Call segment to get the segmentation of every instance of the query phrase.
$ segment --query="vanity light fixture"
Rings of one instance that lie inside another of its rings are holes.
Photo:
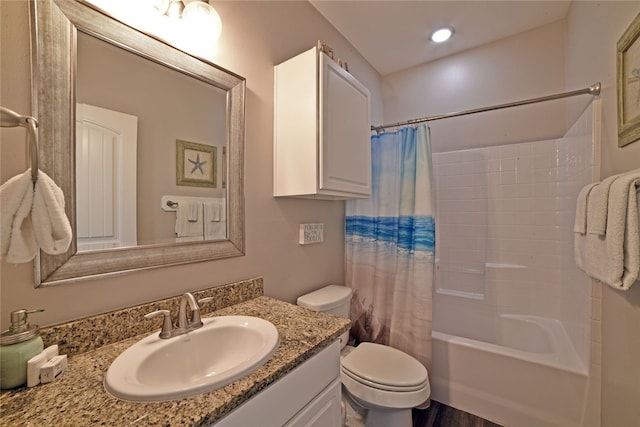
[[[222,23],[219,15],[215,9],[205,0],[195,0],[185,6],[182,16],[183,20],[190,26],[198,28],[209,41],[215,41],[219,39],[222,29]]]
[[[432,42],[437,43],[441,43],[446,41],[450,39],[453,35],[455,31],[453,27],[449,26],[445,26],[436,30],[432,32],[429,38]]]
[[[196,29],[206,35],[209,41],[215,41],[220,37],[222,26],[221,19],[217,12],[208,2],[208,0],[192,0],[186,2],[182,0],[152,0],[153,4],[160,13],[171,18],[182,19],[188,27]]]
[[[164,14],[171,18],[181,18],[185,7],[185,3],[181,0],[172,0],[168,2],[160,2],[164,5],[166,4],[167,6]]]

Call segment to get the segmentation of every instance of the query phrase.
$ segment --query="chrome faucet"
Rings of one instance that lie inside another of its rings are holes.
[[[179,309],[177,330],[186,332],[189,330],[196,329],[203,326],[200,316],[200,307],[194,296],[191,293],[187,292],[182,295]],[[188,302],[191,312],[191,320],[187,322],[186,311],[186,306]]]
[[[199,328],[203,326],[200,313],[200,304],[211,301],[213,297],[204,298],[198,301],[191,293],[187,292],[182,295],[178,315],[178,323],[175,327],[172,322],[169,310],[157,310],[147,314],[143,317],[149,319],[160,315],[164,315],[163,325],[159,337],[163,339],[171,338]],[[186,308],[188,303],[191,311],[191,319],[187,321]]]

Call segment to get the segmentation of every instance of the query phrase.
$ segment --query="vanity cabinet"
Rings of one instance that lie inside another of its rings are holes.
[[[228,415],[212,426],[217,427],[245,427],[250,426],[273,427],[338,427],[342,425],[341,407],[340,356],[340,342],[335,342],[319,353],[303,363],[237,408]]]
[[[318,48],[315,47],[276,66],[274,70],[274,197],[284,196],[323,199],[343,199],[366,198],[371,195],[370,120],[370,94],[367,88]]]

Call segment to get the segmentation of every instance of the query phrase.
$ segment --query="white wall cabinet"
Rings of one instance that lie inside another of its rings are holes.
[[[339,375],[340,365],[340,343],[338,340],[259,393],[237,408],[228,415],[212,426],[217,427],[245,427],[249,426],[272,427],[338,427],[342,425],[341,406],[341,384]]]
[[[371,195],[370,122],[370,94],[368,89],[319,49],[315,47],[276,66],[274,70],[275,89],[274,122],[274,197],[285,196],[324,199],[341,199],[366,198]]]

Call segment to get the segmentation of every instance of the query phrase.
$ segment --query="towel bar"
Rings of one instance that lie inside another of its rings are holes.
[[[29,147],[31,162],[31,171],[32,181],[36,183],[39,167],[38,136],[37,131],[38,123],[36,119],[30,116],[23,116],[5,107],[0,107],[0,127],[25,127],[28,129],[29,143]]]
[[[190,201],[198,202],[203,203],[208,203],[217,200],[224,200],[224,198],[212,197],[195,197],[191,196],[171,195],[163,195],[161,198],[161,209],[166,212],[176,212],[180,203]]]

